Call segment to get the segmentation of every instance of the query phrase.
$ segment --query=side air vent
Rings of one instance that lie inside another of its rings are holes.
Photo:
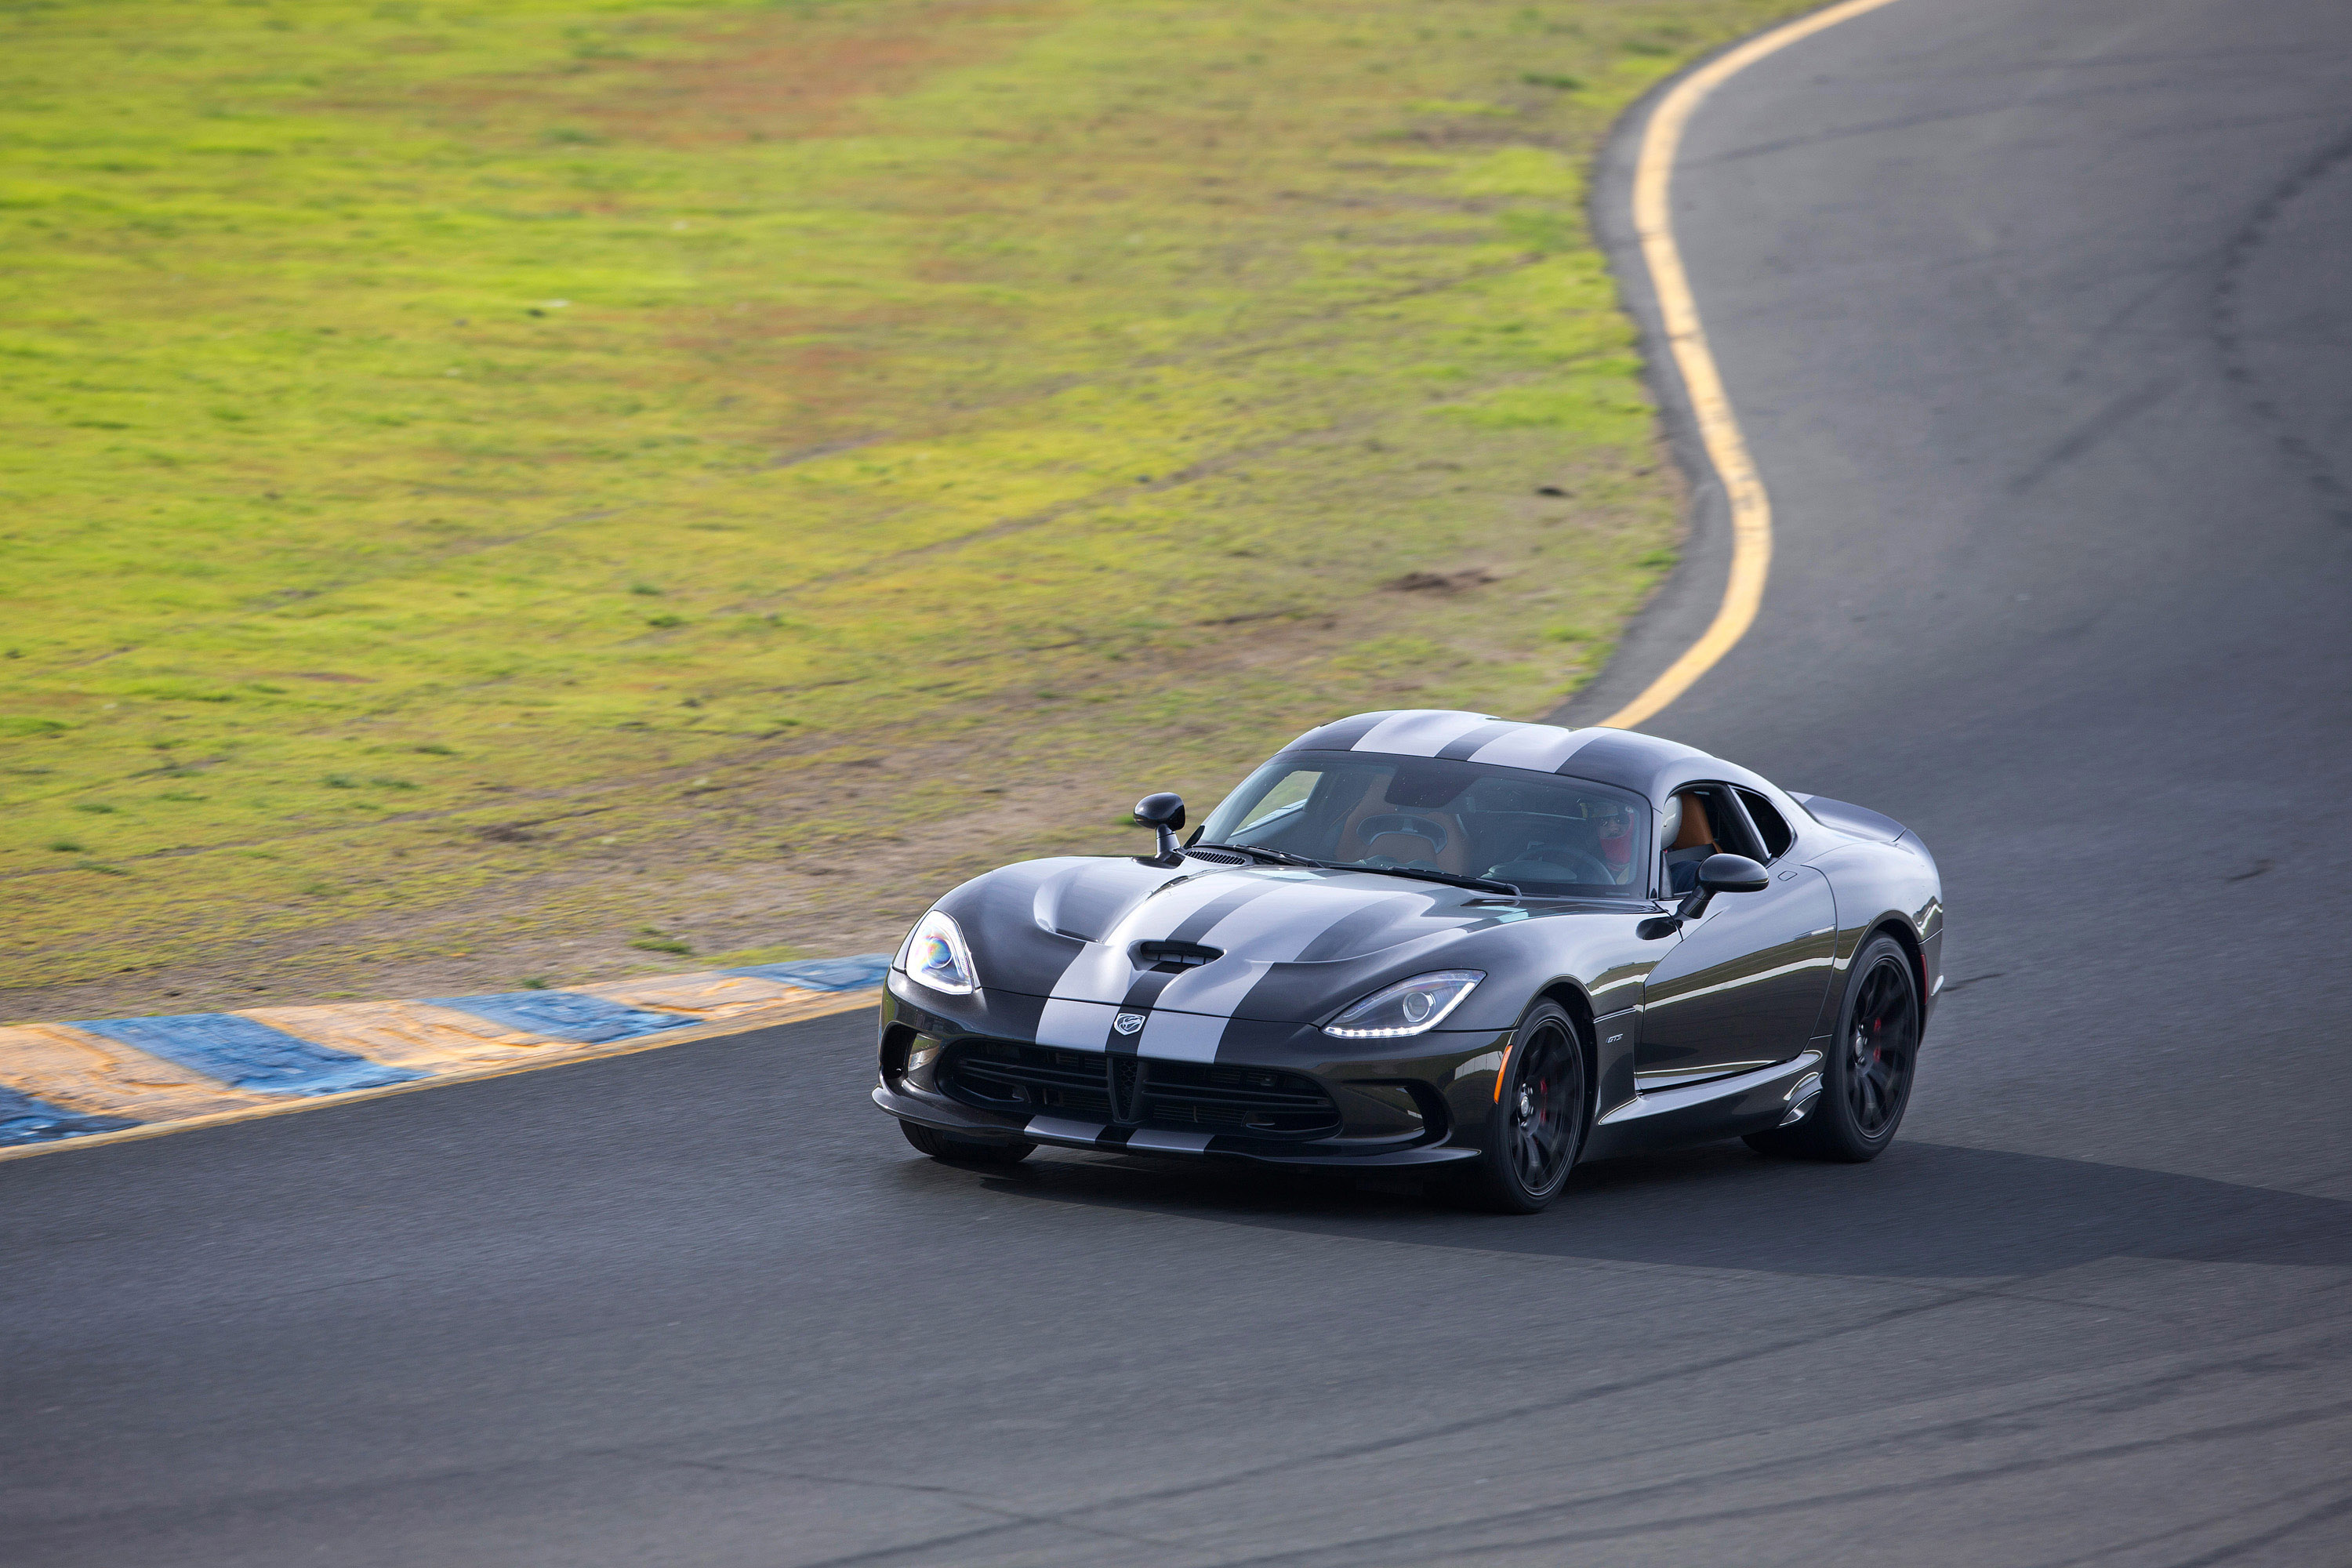
[[[1223,956],[1223,951],[1193,943],[1172,941],[1146,941],[1137,943],[1136,952],[1139,963],[1153,968],[1171,972],[1203,965]]]

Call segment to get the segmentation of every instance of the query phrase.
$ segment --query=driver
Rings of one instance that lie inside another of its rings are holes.
[[[1590,819],[1595,830],[1600,858],[1615,883],[1622,886],[1632,876],[1633,819],[1629,809],[1613,803],[1603,803]]]

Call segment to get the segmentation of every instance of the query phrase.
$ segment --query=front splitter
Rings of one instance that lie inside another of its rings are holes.
[[[1270,1165],[1347,1169],[1387,1169],[1449,1164],[1477,1157],[1479,1151],[1452,1144],[1396,1147],[1358,1152],[1304,1149],[1297,1152],[1235,1145],[1219,1135],[1121,1126],[1066,1118],[1036,1116],[1021,1124],[961,1121],[940,1105],[900,1094],[885,1086],[877,1086],[872,1095],[875,1104],[898,1118],[942,1131],[992,1142],[1020,1141],[1058,1147],[1160,1157],[1234,1160]]]

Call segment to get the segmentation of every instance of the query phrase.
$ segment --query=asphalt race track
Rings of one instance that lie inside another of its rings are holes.
[[[1723,87],[1693,123],[1677,182],[1678,233],[1719,360],[1777,507],[1778,552],[1760,620],[1727,661],[1650,727],[1917,826],[1941,858],[1953,920],[1946,994],[1900,1142],[1870,1167],[1774,1164],[1733,1145],[1588,1170],[1543,1217],[1464,1216],[1413,1194],[1044,1153],[1007,1178],[920,1161],[868,1105],[869,1016],[0,1167],[0,1561],[47,1564],[597,1565],[1475,1563],[2336,1564],[2352,1558],[2352,6],[2331,0],[1901,0],[1768,58]],[[1713,607],[1706,534],[1582,717],[1647,679]]]

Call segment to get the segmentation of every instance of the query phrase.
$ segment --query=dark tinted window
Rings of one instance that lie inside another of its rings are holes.
[[[1436,758],[1405,758],[1378,753],[1298,752],[1279,756],[1254,773],[1209,817],[1202,842],[1232,842],[1284,849],[1334,865],[1402,866],[1505,879],[1537,896],[1644,896],[1649,811],[1637,798],[1612,787],[1575,778]]]
[[[1776,859],[1790,848],[1794,836],[1784,819],[1769,799],[1755,792],[1740,789],[1738,794],[1762,839],[1767,861]]]

